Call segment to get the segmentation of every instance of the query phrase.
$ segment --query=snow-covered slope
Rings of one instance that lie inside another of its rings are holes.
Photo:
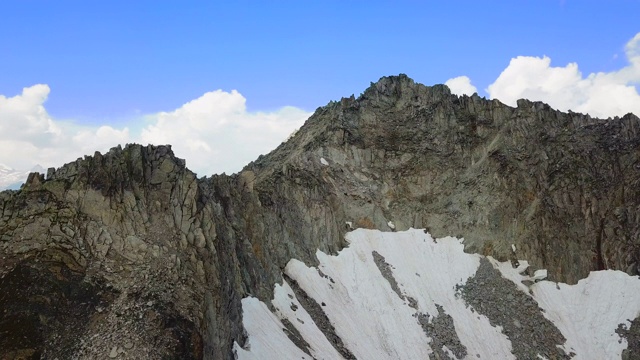
[[[619,359],[628,341],[619,335],[640,313],[640,279],[615,271],[594,272],[574,286],[546,281],[533,282],[525,273],[529,264],[521,260],[515,269],[510,262],[501,263],[480,255],[463,253],[462,239],[450,238],[435,239],[420,229],[394,233],[359,229],[346,235],[350,245],[334,257],[318,252],[319,267],[311,268],[294,259],[286,266],[283,284],[275,286],[272,309],[255,298],[243,299],[243,321],[248,337],[243,347],[235,343],[234,350],[238,359],[336,359],[344,358],[371,359],[563,359]]]

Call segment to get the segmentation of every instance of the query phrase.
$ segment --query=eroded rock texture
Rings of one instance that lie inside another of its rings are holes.
[[[508,260],[514,243],[517,258],[529,260],[535,268],[548,268],[551,278],[574,283],[594,269],[620,269],[636,275],[640,258],[640,119],[633,115],[601,121],[582,114],[557,112],[543,103],[520,100],[516,109],[475,96],[456,97],[444,86],[425,87],[403,76],[381,78],[356,99],[352,96],[318,109],[292,139],[248,165],[238,174],[197,178],[168,147],[131,145],[102,154],[97,153],[49,172],[46,179],[33,173],[21,190],[0,192],[0,328],[0,358],[107,358],[185,358],[230,359],[233,340],[243,344],[240,299],[248,295],[270,300],[273,283],[282,281],[281,269],[293,257],[313,265],[315,250],[334,253],[344,246],[343,234],[352,226],[391,230],[389,220],[397,230],[426,227],[435,236],[454,235],[466,238],[467,250]]]

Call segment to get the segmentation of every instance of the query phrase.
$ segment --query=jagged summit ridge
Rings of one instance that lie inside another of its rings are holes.
[[[144,146],[137,144],[126,144],[124,148],[119,145],[112,148],[104,154],[96,151],[93,156],[86,156],[59,168],[48,168],[46,176],[47,181],[62,181],[75,186],[92,186],[105,194],[120,190],[130,189],[136,184],[158,185],[165,181],[172,181],[185,174],[196,175],[186,168],[186,161],[175,156],[170,145],[162,145],[158,146],[152,145]],[[34,181],[39,184],[45,181],[45,176],[36,172],[25,182],[25,187],[32,186]],[[122,187],[119,189],[113,188],[117,186]]]
[[[503,104],[498,99],[490,100],[479,97],[476,93],[471,96],[461,96],[453,95],[447,86],[443,84],[427,86],[415,82],[405,74],[394,76],[386,76],[373,83],[357,98],[353,96],[336,101],[332,101],[324,107],[318,108],[308,123],[321,114],[338,109],[342,111],[356,109],[370,106],[376,108],[388,106],[412,106],[419,109],[427,105],[435,106],[443,102],[449,102],[456,104],[469,100],[473,103],[483,102],[514,110],[523,109],[533,112],[548,111],[570,116],[560,124],[551,124],[557,127],[586,127],[611,121],[621,122],[629,127],[624,133],[631,136],[638,131],[634,128],[638,122],[637,117],[630,113],[621,118],[617,117],[605,119],[593,118],[587,114],[574,113],[570,111],[566,114],[553,109],[546,103],[524,99],[519,99],[517,108],[512,108]],[[68,170],[71,177],[75,176],[75,169],[81,158],[76,161],[65,165],[58,177],[66,176]],[[171,144],[157,146],[162,149],[166,147],[169,150],[161,150],[161,156],[167,155],[184,165],[184,160],[176,157],[171,150]],[[367,129],[368,122],[352,122],[340,124],[347,130],[357,128]],[[103,156],[114,154],[122,151],[122,146],[116,146]],[[46,178],[49,178],[56,173],[54,168],[50,168]],[[416,115],[404,119],[405,121],[420,120]],[[258,161],[273,155],[269,154],[265,156],[261,155]],[[352,119],[339,115],[339,120]],[[102,157],[100,153],[96,152],[93,157]],[[330,130],[332,124],[323,124]],[[375,143],[366,143],[365,146],[376,145]],[[88,160],[92,156],[85,156],[83,160]],[[137,144],[126,144],[125,149],[131,145],[135,146]],[[472,105],[470,111],[474,111]]]
[[[0,193],[0,294],[16,294],[12,297],[0,295],[0,308],[10,309],[0,322],[0,348],[9,352],[32,351],[51,357],[102,357],[132,342],[128,355],[192,358],[230,358],[233,341],[244,346],[241,299],[250,294],[264,301],[273,297],[273,284],[282,281],[282,270],[292,257],[313,266],[317,249],[333,255],[345,246],[344,234],[354,228],[373,228],[387,231],[426,228],[436,237],[452,235],[464,237],[465,250],[505,260],[529,259],[532,271],[546,267],[552,279],[574,283],[596,269],[618,269],[637,275],[640,258],[640,152],[639,119],[633,115],[607,120],[556,111],[541,103],[520,101],[517,108],[475,96],[455,96],[443,85],[427,87],[402,76],[381,78],[358,97],[345,98],[318,109],[292,139],[248,165],[238,174],[197,178],[167,146],[131,145],[86,157],[49,172],[47,178],[35,176],[19,191]],[[69,318],[69,310],[51,310],[34,299],[43,296],[56,304],[56,288],[80,294],[60,309],[72,309],[81,303],[96,304]],[[27,323],[33,343],[16,339],[3,323]],[[67,324],[79,331],[57,339],[55,324]],[[39,313],[51,320],[45,324],[24,314]],[[175,326],[165,330],[152,319],[164,319]],[[69,276],[46,277],[61,271]]]

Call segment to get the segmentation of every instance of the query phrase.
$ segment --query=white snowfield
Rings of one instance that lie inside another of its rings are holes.
[[[359,229],[347,234],[346,240],[351,244],[334,257],[317,251],[318,268],[308,267],[295,259],[290,261],[284,272],[323,310],[346,349],[358,359],[428,359],[433,352],[434,339],[420,325],[417,314],[438,315],[437,305],[453,319],[455,335],[466,348],[466,359],[514,359],[511,342],[499,326],[493,327],[487,318],[468,306],[455,290],[476,274],[482,255],[464,253],[462,240],[450,237],[435,240],[422,230],[411,229],[403,232],[387,232]],[[557,327],[566,339],[563,350],[575,353],[574,359],[620,359],[622,351],[627,347],[627,341],[615,332],[620,324],[629,325],[640,314],[640,280],[618,271],[594,272],[574,286],[542,280],[528,287],[521,281],[533,279],[521,273],[529,266],[524,260],[516,270],[507,262],[503,263],[487,258],[503,277],[512,281],[544,310],[543,315]],[[284,281],[275,287],[272,311],[256,298],[243,298],[243,322],[248,338],[244,348],[236,343],[234,349],[237,359],[344,359],[323,333],[305,308],[301,304],[290,284]],[[401,293],[397,293],[374,261],[373,251],[383,256]],[[306,353],[286,335],[283,322],[292,324],[308,345]],[[458,358],[444,345],[441,350],[453,359]]]

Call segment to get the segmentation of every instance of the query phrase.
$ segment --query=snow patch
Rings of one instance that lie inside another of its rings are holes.
[[[284,332],[284,326],[276,316],[270,312],[266,305],[254,297],[249,297],[242,300],[243,318],[243,324],[249,336],[244,349],[235,342],[233,349],[239,359],[249,359],[254,360],[265,359],[264,354],[271,354],[276,353],[281,354],[281,359],[301,359],[309,356],[294,345],[292,343]]]
[[[547,270],[545,269],[535,270],[533,277],[531,278],[535,281],[543,280],[543,279],[547,278],[548,274]]]
[[[575,285],[542,281],[530,286],[534,297],[538,302],[539,306],[545,311],[544,316],[555,324],[567,339],[565,350],[574,351],[577,355],[574,359],[617,359],[621,358],[622,351],[627,348],[627,340],[619,337],[615,331],[620,323],[630,325],[628,320],[636,318],[640,313],[640,282],[637,277],[633,277],[621,271],[605,270],[591,272],[587,278],[581,280]]]
[[[403,359],[428,358],[434,351],[432,334],[426,334],[418,321],[418,315],[437,316],[440,308],[453,319],[455,335],[466,349],[466,358],[499,359],[514,359],[511,343],[501,328],[492,326],[486,317],[472,310],[458,294],[457,289],[476,274],[482,255],[464,253],[462,240],[450,237],[435,240],[422,230],[392,232],[358,229],[347,234],[345,238],[350,245],[334,257],[317,250],[318,268],[308,267],[298,260],[290,260],[284,272],[307,296],[318,304],[346,348],[358,359]],[[544,310],[543,315],[556,326],[567,340],[562,349],[576,354],[575,359],[618,359],[628,344],[615,333],[619,323],[627,324],[640,313],[640,280],[618,271],[594,272],[573,286],[542,280],[528,287],[523,281],[531,282],[546,275],[546,270],[538,270],[532,278],[523,274],[529,263],[521,261],[516,269],[508,262],[499,262],[488,256],[491,264],[507,279],[513,282]],[[308,346],[307,350],[315,359],[340,359],[340,355],[299,301],[287,281],[275,286],[272,313],[265,304],[253,298],[243,299],[243,323],[248,335],[247,347],[234,346],[238,359],[309,359],[309,355],[296,346],[283,331],[285,318],[298,331]],[[383,275],[373,259],[374,251],[383,257],[391,273]],[[392,276],[396,283],[395,292],[387,277]],[[441,345],[440,351],[453,355],[449,348]]]

